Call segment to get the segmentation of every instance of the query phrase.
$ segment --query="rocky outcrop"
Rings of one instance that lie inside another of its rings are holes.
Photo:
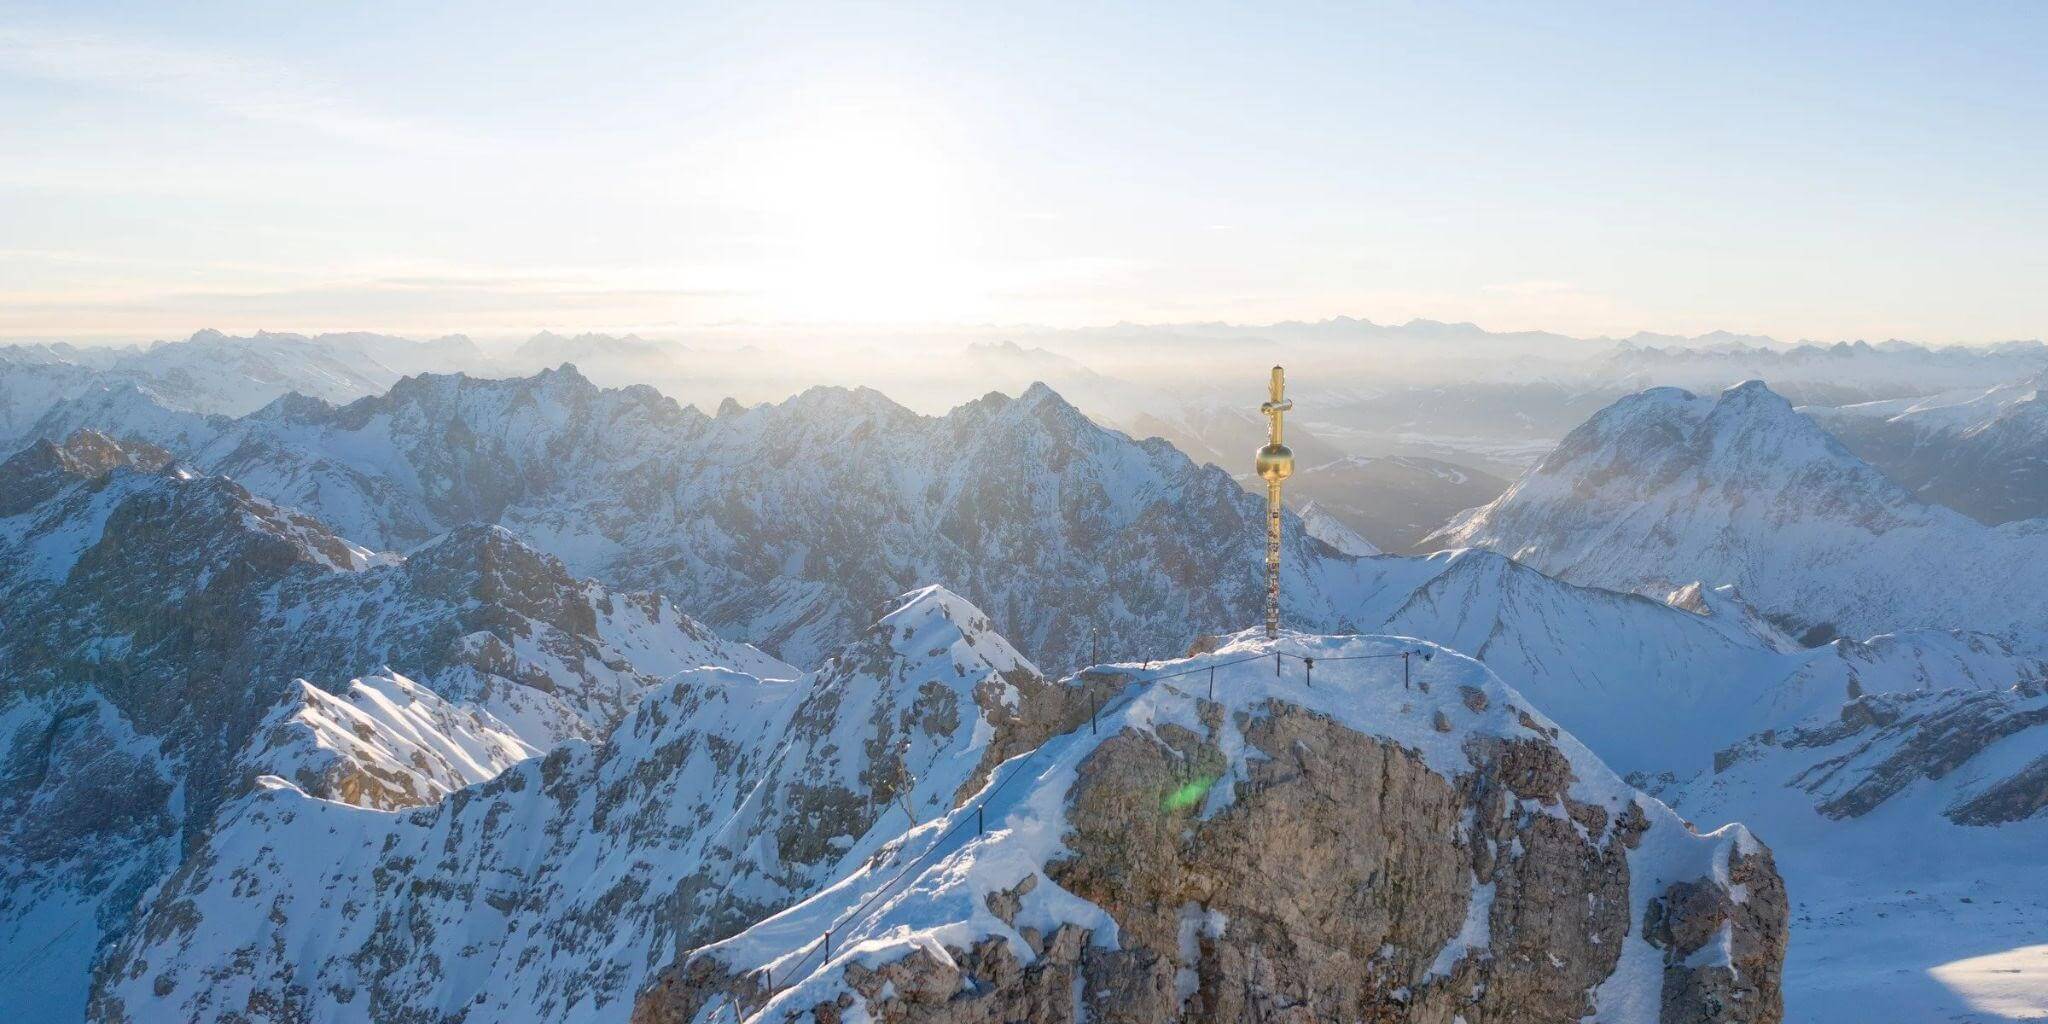
[[[1507,1019],[1517,1012],[1542,1020],[1575,1020],[1592,1012],[1592,991],[1613,971],[1629,926],[1625,843],[1635,836],[1607,828],[1605,808],[1586,805],[1593,828],[1512,805],[1528,799],[1562,811],[1569,764],[1543,740],[1474,745],[1475,770],[1454,780],[1433,772],[1419,756],[1294,705],[1275,702],[1238,723],[1246,743],[1269,756],[1252,762],[1241,799],[1205,822],[1192,813],[1161,815],[1176,787],[1222,774],[1218,739],[1163,727],[1155,737],[1118,736],[1089,756],[1072,793],[1072,855],[1047,867],[1048,878],[1106,910],[1117,923],[1119,950],[1102,955],[1112,983],[1091,986],[1092,1019],[1374,1019]],[[1475,886],[1492,888],[1487,947],[1467,949],[1439,971],[1432,969],[1471,915]],[[1197,938],[1191,963],[1180,938],[1190,907],[1225,924]],[[1175,975],[1188,969],[1199,979],[1194,994],[1143,1008],[1146,994],[1173,994]]]
[[[1713,1021],[1777,1021],[1782,1001],[1781,976],[1786,950],[1787,894],[1768,850],[1746,842],[1729,852],[1725,885],[1696,881],[1674,883],[1652,903],[1644,924],[1646,940],[1664,952],[1664,984],[1661,1003],[1661,1024],[1702,1024]]]
[[[1440,652],[1426,670],[1429,692],[1401,690],[1399,668],[1357,659],[1375,642],[1291,640],[1317,653],[1317,679],[1273,682],[1270,655],[1241,660],[1260,645],[1243,639],[1175,668],[1221,665],[1218,699],[1155,682],[1099,729],[1061,737],[1014,771],[1040,788],[1012,797],[994,789],[982,838],[951,838],[935,824],[882,863],[763,926],[680,959],[641,992],[635,1024],[714,1019],[916,1022],[1414,1021],[1435,1024],[1533,1021],[1779,1022],[1787,903],[1768,851],[1737,826],[1711,836],[1694,835],[1665,807],[1627,787],[1472,662]],[[964,807],[950,824],[972,836],[980,818]],[[830,926],[830,952],[806,936]]]

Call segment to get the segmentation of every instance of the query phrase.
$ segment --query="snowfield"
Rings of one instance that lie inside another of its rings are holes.
[[[1986,1022],[2035,1019],[2048,987],[2048,959],[2037,954],[2048,913],[2048,886],[2037,866],[2048,832],[2041,778],[2048,770],[2048,701],[2037,685],[2028,689],[1931,691],[1869,696],[1728,749],[1718,767],[1664,793],[1680,813],[1704,826],[1739,819],[1769,837],[1792,898],[1792,939],[1786,969],[1787,1019],[1828,1024],[1883,1020]]]

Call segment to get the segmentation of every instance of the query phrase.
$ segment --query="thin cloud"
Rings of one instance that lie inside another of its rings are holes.
[[[348,141],[391,147],[414,146],[444,137],[407,121],[361,111],[334,98],[330,91],[287,66],[96,34],[0,26],[0,71],[46,81],[108,89],[212,110],[253,121],[294,126]]]

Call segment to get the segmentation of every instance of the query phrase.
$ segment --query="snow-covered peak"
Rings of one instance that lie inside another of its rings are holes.
[[[1567,436],[1557,449],[1492,503],[1466,513],[1429,540],[1438,547],[1489,546],[1567,581],[1661,596],[1686,582],[1733,583],[1766,615],[1808,643],[1919,626],[2006,631],[2048,615],[2048,599],[2000,567],[2048,560],[2048,532],[2019,523],[1992,531],[1949,509],[1925,503],[1855,455],[1762,384],[1748,381],[1709,401],[1679,389],[1657,388],[1619,400]]]
[[[1302,505],[1298,511],[1304,529],[1310,536],[1327,544],[1343,554],[1362,557],[1380,554],[1379,549],[1319,506],[1316,501],[1310,500]]]
[[[1556,449],[1507,493],[1536,489],[1548,478],[1598,476],[1598,486],[1608,490],[1646,490],[1681,484],[1727,488],[1775,484],[1783,477],[1812,491],[1824,487],[1856,487],[1878,503],[1909,501],[1911,497],[1857,459],[1761,381],[1751,380],[1727,389],[1711,400],[1679,388],[1655,387],[1615,402],[1566,436]]]
[[[344,1019],[369,1000],[393,1013],[559,1022],[616,1021],[647,971],[675,954],[759,920],[857,868],[913,824],[947,814],[996,762],[1085,720],[1088,705],[1041,678],[988,628],[974,606],[939,588],[912,592],[819,674],[780,682],[721,667],[688,668],[654,689],[596,745],[572,743],[417,809],[392,814],[348,808],[277,782],[231,804],[191,868],[168,883],[148,921],[134,931],[106,975],[103,1008],[166,1000],[202,1018],[216,1006],[266,1000],[303,978],[310,1019]],[[382,745],[360,759],[377,764],[403,745],[382,737],[419,719],[382,708],[372,732]],[[333,698],[306,705],[336,719],[349,715]]]
[[[806,389],[780,405],[767,407],[781,415],[810,418],[831,417],[873,418],[885,422],[915,419],[917,415],[874,388],[864,386],[852,387],[818,385]]]
[[[42,440],[1,465],[0,532],[0,590],[54,585],[74,573],[84,574],[78,582],[102,581],[144,593],[170,593],[197,580],[202,586],[219,574],[240,582],[249,563],[266,567],[305,565],[355,571],[373,563],[375,556],[302,513],[257,497],[230,480],[187,472],[172,464],[169,454],[145,444],[125,444],[94,432],[78,432],[62,446]]]
[[[1739,825],[1697,836],[1664,806],[1632,789],[1475,661],[1406,638],[1239,634],[1197,658],[1118,670],[1126,687],[1094,722],[1002,767],[987,787],[949,815],[927,822],[814,898],[679,960],[644,990],[634,1016],[642,1021],[776,1020],[817,1007],[885,1019],[931,1001],[971,1004],[986,1019],[1013,1019],[1047,997],[1102,1015],[1120,1007],[1134,1019],[1234,1019],[1262,1003],[1313,1006],[1317,1014],[1370,1018],[1374,1007],[1453,1010],[1490,998],[1526,1011],[1534,1000],[1559,1000],[1547,1014],[1649,1023],[1661,1002],[1718,990],[1726,998],[1771,999],[1784,939],[1783,894],[1763,845]],[[1560,983],[1516,991],[1515,948],[1543,940],[1543,971]],[[1389,885],[1402,894],[1398,914],[1367,897],[1354,912],[1328,914],[1332,901]],[[1454,792],[1495,792],[1462,808]]]
[[[267,775],[313,796],[368,808],[389,810],[431,803],[458,789],[493,778],[514,763],[542,753],[482,709],[455,705],[414,681],[388,670],[351,680],[341,692],[329,692],[301,679],[258,728],[254,742],[237,763],[237,771],[254,780]]]
[[[230,427],[231,420],[176,408],[151,387],[132,383],[93,386],[74,396],[52,404],[23,436],[30,438],[61,439],[88,428],[125,441],[155,444],[185,459]]]
[[[170,453],[144,442],[123,443],[95,430],[81,429],[68,433],[61,442],[39,439],[0,464],[0,483],[4,483],[9,497],[0,501],[0,507],[25,508],[48,497],[48,492],[69,481],[99,478],[118,468],[131,468],[147,473],[159,472],[173,461]]]
[[[990,671],[1007,672],[1021,669],[1035,674],[1038,670],[996,633],[988,617],[970,602],[942,586],[934,585],[904,594],[895,608],[878,620],[891,650],[903,657],[937,657],[940,650],[955,658],[955,665],[970,659]]]

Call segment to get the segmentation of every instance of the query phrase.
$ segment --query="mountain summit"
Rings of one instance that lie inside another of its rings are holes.
[[[1097,720],[1005,765],[963,805],[908,832],[836,884],[731,938],[681,957],[641,991],[634,1024],[719,1020],[1033,1021],[1317,1020],[1778,1022],[1786,926],[1785,892],[1766,848],[1738,824],[1698,836],[1665,806],[1633,790],[1473,660],[1396,638],[1238,635],[1189,660],[1094,669],[1124,688]],[[1432,655],[1404,677],[1400,653]]]
[[[1693,580],[1734,584],[1762,610],[1814,643],[1839,634],[1863,636],[1917,625],[2002,631],[2038,624],[2048,613],[2048,594],[2009,567],[2048,564],[2048,523],[2035,520],[1989,529],[1949,509],[1925,503],[1849,451],[1760,381],[1748,381],[1709,399],[1676,388],[1655,388],[1624,398],[1592,418],[1497,500],[1465,514],[1429,540],[1436,547],[1487,546],[1570,582],[1659,595]]]

